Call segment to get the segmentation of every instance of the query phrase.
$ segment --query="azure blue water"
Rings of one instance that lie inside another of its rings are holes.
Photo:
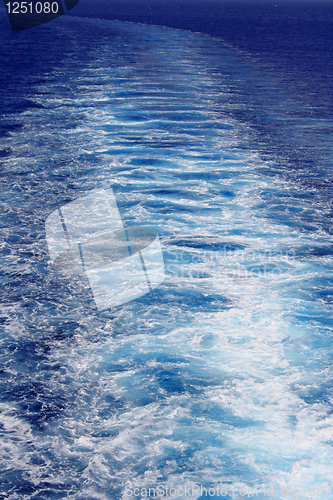
[[[248,53],[219,38],[184,30],[92,18],[66,17],[24,33],[10,34],[4,8],[1,13],[1,207],[1,280],[2,294],[1,317],[1,499],[33,499],[110,500],[134,498],[284,498],[333,498],[332,323],[332,113],[324,106],[316,108],[277,79],[269,77]],[[125,225],[150,225],[157,230],[162,245],[166,276],[164,282],[149,294],[107,311],[97,312],[87,279],[59,273],[50,264],[44,222],[55,209],[97,190],[112,188]]]

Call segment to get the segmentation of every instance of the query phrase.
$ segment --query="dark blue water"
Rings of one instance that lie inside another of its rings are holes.
[[[0,498],[100,500],[157,497],[183,498],[186,486],[189,498],[249,498],[254,490],[255,498],[332,498],[332,199],[332,3],[204,3],[169,2],[92,4],[82,0],[70,15],[26,32],[11,34],[5,10],[0,11],[1,263],[1,349],[0,394],[1,468]],[[122,219],[129,225],[147,224],[156,228],[162,243],[167,279],[150,294],[103,313],[97,312],[87,280],[57,273],[50,265],[44,221],[55,209],[94,190],[113,187]]]

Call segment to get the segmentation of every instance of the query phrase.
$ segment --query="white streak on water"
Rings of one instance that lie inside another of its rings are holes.
[[[311,190],[281,176],[265,176],[259,152],[248,147],[249,125],[231,117],[229,111],[245,105],[239,88],[250,72],[231,51],[209,38],[160,28],[116,25],[121,35],[91,45],[88,53],[69,52],[67,62],[36,89],[36,101],[44,107],[20,114],[23,130],[8,137],[5,146],[14,152],[2,161],[10,179],[2,197],[5,210],[4,257],[6,301],[2,314],[6,321],[2,338],[4,393],[1,416],[3,428],[4,499],[68,498],[77,500],[126,498],[123,487],[129,483],[135,487],[231,484],[238,488],[245,485],[260,488],[259,499],[265,498],[263,487],[274,485],[277,500],[281,484],[331,484],[332,442],[330,338],[332,307],[326,295],[325,279],[332,279],[332,252],[317,253],[332,246],[331,237],[310,219],[324,207],[311,205]],[[127,223],[155,225],[162,237],[168,276],[157,292],[100,316],[96,311],[86,282],[55,274],[48,260],[44,230],[45,219],[54,209],[94,189],[113,186],[123,218]],[[86,25],[99,28],[99,21],[65,20],[56,28],[81,33]],[[214,75],[203,53],[218,53],[219,76]],[[282,198],[286,208],[283,218],[275,203]]]

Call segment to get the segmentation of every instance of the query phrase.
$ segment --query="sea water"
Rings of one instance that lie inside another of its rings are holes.
[[[313,114],[267,77],[245,55],[222,40],[202,34],[154,26],[69,17],[17,35],[9,35],[5,11],[1,9],[4,100],[1,119],[2,293],[1,320],[1,499],[39,499],[109,500],[135,498],[237,498],[332,497],[332,288],[331,117]],[[108,311],[98,312],[87,279],[58,273],[51,267],[44,225],[50,213],[69,202],[97,190],[112,188],[123,220],[128,225],[148,225],[157,229],[162,245],[166,276],[164,282],[149,294]]]

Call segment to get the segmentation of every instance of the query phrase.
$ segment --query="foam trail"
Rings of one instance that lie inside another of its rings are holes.
[[[234,110],[250,104],[258,107],[250,90],[243,92],[242,81],[253,79],[253,88],[267,85],[228,48],[207,37],[169,29],[65,18],[54,28],[64,35],[87,37],[86,53],[69,49],[66,60],[35,86],[34,102],[40,105],[19,114],[22,130],[3,139],[11,154],[2,161],[8,180],[2,195],[4,210],[3,285],[6,294],[2,311],[1,362],[1,414],[4,481],[0,491],[5,499],[67,498],[76,500],[129,498],[125,488],[170,488],[227,485],[229,499],[233,497],[231,488],[256,488],[260,499],[267,498],[267,488],[273,488],[272,498],[281,499],[281,487],[301,484],[308,499],[311,485],[329,487],[332,481],[331,352],[331,317],[332,249],[324,203],[317,192],[317,205],[312,206],[314,187],[277,172],[280,166],[263,162],[256,147],[250,123],[235,119]],[[61,275],[55,272],[48,257],[44,226],[49,213],[93,190],[112,188],[125,225],[147,224],[156,228],[161,237],[167,276],[162,285],[143,297],[100,314],[96,310],[88,283],[84,278]],[[288,105],[272,87],[281,121]],[[95,43],[87,35],[102,33]],[[194,488],[192,498],[205,498]]]

